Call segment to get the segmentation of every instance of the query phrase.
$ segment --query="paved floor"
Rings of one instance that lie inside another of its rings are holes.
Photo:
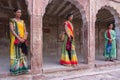
[[[79,71],[66,72],[62,73],[50,74],[47,75],[48,78],[44,80],[120,80],[120,66],[111,66],[113,67],[99,68],[93,70]]]
[[[120,70],[116,71],[114,71],[105,73],[101,73],[92,75],[77,77],[75,77],[67,79],[62,79],[65,80],[120,80]]]
[[[115,66],[103,68],[99,68],[91,70],[74,71],[66,72],[61,72],[53,73],[45,74],[38,78],[37,80],[120,80],[120,64],[119,66]],[[12,76],[1,78],[0,79],[1,80],[33,80],[31,76],[29,75],[22,75],[18,76]]]

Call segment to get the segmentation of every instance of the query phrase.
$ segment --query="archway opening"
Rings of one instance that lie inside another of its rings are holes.
[[[99,65],[107,64],[107,65],[111,63],[112,62],[105,61],[105,59],[103,55],[104,55],[105,44],[105,40],[104,36],[105,32],[107,29],[108,24],[112,23],[114,26],[114,28],[113,28],[115,31],[116,33],[116,29],[118,26],[119,19],[118,18],[117,12],[113,9],[109,7],[106,6],[104,7],[98,11],[98,14],[96,16],[97,20],[96,18],[95,29],[95,43],[96,41],[95,45],[96,49],[95,48],[96,51],[95,52],[96,58],[95,56],[96,60],[96,66]],[[116,39],[117,41],[117,37],[116,35]],[[117,53],[118,56],[118,51]],[[118,48],[116,49],[118,50]]]
[[[43,70],[62,68],[66,67],[61,65],[60,66],[59,62],[61,55],[61,50],[63,42],[59,40],[59,33],[60,35],[61,31],[64,31],[64,23],[66,14],[70,13],[71,12],[72,12],[74,16],[73,25],[74,25],[75,39],[76,52],[78,57],[78,60],[80,65],[85,63],[85,55],[83,50],[84,46],[84,32],[82,16],[79,9],[74,6],[76,5],[70,4],[72,3],[68,1],[70,0],[50,0],[50,3],[47,5],[45,15],[44,13],[43,22]]]
[[[14,8],[19,7],[22,11],[22,18],[25,22],[26,27],[29,34],[28,39],[28,44],[31,44],[30,43],[30,17],[28,12],[27,7],[25,0],[0,0],[0,67],[1,65],[0,70],[0,74],[9,73],[10,65],[9,66],[10,58],[9,50],[10,42],[10,33],[9,24],[10,18],[14,18],[14,11],[13,13]],[[30,67],[30,54],[28,54],[28,63]],[[30,49],[30,45],[29,45],[29,49]]]

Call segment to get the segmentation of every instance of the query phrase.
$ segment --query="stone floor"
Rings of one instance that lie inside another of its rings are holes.
[[[61,73],[63,72],[59,73],[61,72],[51,74],[47,74],[46,77],[49,77],[44,80],[120,80],[120,65],[118,66],[105,67],[99,68],[88,70],[77,71],[65,72]]]
[[[88,76],[78,77],[74,78],[64,79],[62,80],[120,80],[120,76],[118,75],[120,75],[120,71],[114,71],[116,72],[105,73],[92,75]],[[117,73],[119,74],[116,74]]]
[[[34,79],[33,76],[29,75],[25,75],[13,76],[4,77],[0,77],[0,80],[120,80],[120,65],[116,65],[118,66],[105,67],[97,68],[93,69],[76,71],[64,72],[59,72],[46,74],[40,75],[39,76],[37,79]],[[36,76],[38,76],[37,74]]]

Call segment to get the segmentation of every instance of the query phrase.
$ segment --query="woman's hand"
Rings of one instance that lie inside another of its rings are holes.
[[[20,38],[17,39],[22,43],[26,42],[25,41],[24,39]]]
[[[24,38],[24,40],[27,40],[28,34],[28,32],[26,32]]]
[[[70,36],[69,39],[71,42],[73,40],[72,36]]]
[[[112,44],[112,39],[110,39],[109,40]]]

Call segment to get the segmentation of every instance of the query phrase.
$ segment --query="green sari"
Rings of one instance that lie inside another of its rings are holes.
[[[109,55],[107,52],[107,47],[109,39],[107,34],[107,30],[104,35],[105,39],[105,44],[104,57],[107,58],[111,58],[116,59],[116,34],[114,30],[110,30],[110,34],[112,41],[111,45],[112,45]]]

